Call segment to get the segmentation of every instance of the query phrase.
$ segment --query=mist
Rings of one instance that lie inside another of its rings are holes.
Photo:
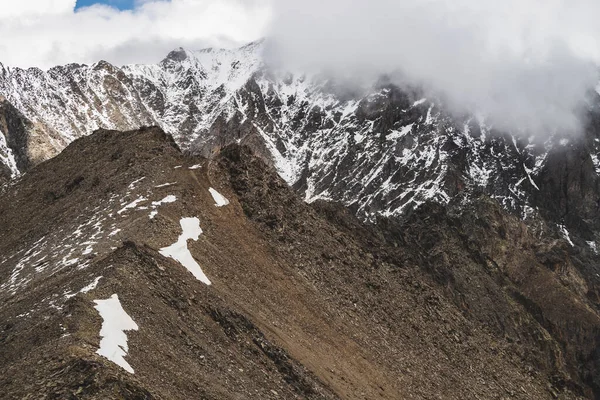
[[[75,10],[76,0],[20,0],[16,1],[5,1],[0,8],[0,62],[6,66],[27,68],[33,66],[47,69],[57,65],[72,63],[82,63],[91,64],[100,60],[105,60],[117,65],[132,63],[149,63],[161,61],[169,51],[182,46],[192,50],[207,47],[237,47],[264,36],[264,29],[270,16],[270,0],[136,0],[134,9],[122,11],[104,4],[97,4]]]
[[[356,82],[373,81],[383,74],[400,77],[397,83],[409,83],[423,88],[434,97],[444,99],[446,108],[459,113],[470,112],[484,116],[495,128],[525,135],[547,136],[554,133],[573,135],[581,133],[587,96],[598,84],[598,71],[600,28],[596,18],[600,13],[600,2],[587,0],[555,1],[523,0],[377,0],[350,3],[342,0],[307,0],[302,2],[282,0],[273,2],[273,17],[268,31],[277,53],[269,55],[289,69],[315,72],[327,70],[343,76],[355,77]]]

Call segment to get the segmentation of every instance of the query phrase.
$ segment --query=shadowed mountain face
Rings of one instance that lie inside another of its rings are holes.
[[[402,218],[382,218],[366,225],[344,206],[319,200],[309,205],[248,147],[226,146],[212,159],[182,154],[174,140],[157,127],[128,132],[100,131],[74,141],[63,152],[0,189],[0,382],[4,398],[143,399],[185,399],[300,398],[319,399],[480,398],[553,399],[593,398],[600,393],[598,343],[600,325],[598,286],[593,267],[599,262],[595,253],[555,237],[553,230],[542,225],[534,230],[483,193],[444,204],[428,202]],[[196,279],[198,267],[212,284]],[[576,161],[564,156],[564,163],[578,169]]]

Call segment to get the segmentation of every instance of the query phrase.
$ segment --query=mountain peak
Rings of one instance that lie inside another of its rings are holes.
[[[103,60],[101,60],[91,66],[93,70],[103,70],[109,72],[111,72],[117,69],[117,67],[107,61]],[[77,68],[77,65],[74,65],[70,64],[63,67],[67,69],[72,69]]]
[[[181,62],[187,59],[189,55],[187,51],[182,47],[178,47],[170,52],[168,54],[163,61],[167,61],[168,60],[177,62]]]

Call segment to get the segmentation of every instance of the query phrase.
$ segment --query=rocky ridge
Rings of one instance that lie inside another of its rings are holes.
[[[227,146],[212,160],[182,154],[175,142],[156,127],[131,132],[101,131],[75,141],[56,157],[33,168],[18,180],[3,187],[0,199],[0,266],[0,382],[5,398],[148,399],[299,398],[331,399],[464,398],[570,399],[592,398],[599,393],[597,352],[600,322],[597,285],[581,272],[580,262],[591,265],[588,253],[579,253],[567,241],[534,231],[483,193],[466,204],[457,201],[444,205],[429,202],[402,219],[380,219],[377,224],[366,224],[340,205],[319,200],[307,205],[267,164],[247,147]],[[96,353],[101,346],[102,319],[94,303],[115,296],[139,329],[126,331],[128,348],[124,356],[134,374]],[[182,218],[198,218],[201,234],[185,242],[191,256],[213,283],[208,286],[195,278],[184,265],[161,252],[182,234]],[[211,196],[211,188],[227,198],[228,204]]]

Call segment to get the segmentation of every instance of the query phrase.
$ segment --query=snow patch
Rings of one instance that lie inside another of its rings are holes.
[[[177,199],[177,197],[173,195],[169,195],[159,201],[152,202],[153,209],[154,208],[161,206],[163,204],[172,203],[176,201]]]
[[[179,262],[199,280],[207,285],[211,285],[211,282],[203,272],[201,268],[190,252],[187,245],[187,240],[190,239],[197,241],[202,232],[199,223],[199,219],[195,217],[191,218],[183,218],[179,221],[183,232],[175,243],[170,246],[159,249],[160,254],[166,257],[169,257]]]
[[[120,230],[122,229],[118,228],[116,229],[111,232],[110,232],[108,236],[110,237],[114,236],[120,232],[122,231]]]
[[[592,153],[590,155],[597,175],[600,175],[600,160],[598,156],[598,154]]]
[[[570,235],[568,231],[564,225],[558,225],[559,230],[563,238],[573,247],[575,246],[570,237]]]
[[[533,171],[534,170],[532,170],[528,168],[523,164],[523,167],[526,173],[528,179],[532,185],[536,189],[539,191],[540,190],[539,188],[532,178],[531,175]]]
[[[139,182],[143,181],[145,178],[146,177],[142,177],[134,181],[129,184],[128,189],[131,190],[135,189],[135,188]]]
[[[156,201],[152,202],[152,207],[153,211],[149,214],[149,218],[152,219],[158,214],[157,208],[163,204],[174,203],[177,199],[177,197],[173,195],[169,195],[159,201]]]
[[[172,183],[167,183],[155,186],[155,188],[161,188],[170,186],[175,184],[178,182],[170,182]]]
[[[64,293],[66,299],[69,299],[75,296],[79,293],[87,293],[96,288],[102,276],[98,276],[100,277],[95,278],[95,280],[77,292],[75,293],[69,292],[65,292],[65,295]]]
[[[128,350],[127,337],[124,331],[133,330],[138,330],[138,326],[122,307],[117,294],[113,294],[109,299],[103,300],[95,300],[96,306],[94,307],[99,313],[103,320],[102,326],[100,332],[101,339],[99,348],[96,353],[106,358],[129,372],[133,374],[134,370],[124,358],[127,354]]]
[[[93,251],[93,247],[92,245],[88,245],[84,251],[83,250],[82,255],[87,255],[92,253]]]
[[[201,164],[197,164],[195,165],[191,166],[187,169],[193,170],[201,168]]]
[[[94,290],[97,286],[99,282],[99,281],[102,277],[103,276],[98,276],[94,281],[80,290],[80,293],[87,293],[92,290]]]
[[[143,202],[147,201],[147,198],[140,196],[140,197],[123,207],[121,210],[117,211],[117,214],[121,215],[121,214],[129,209],[132,209],[137,207],[137,205]]]
[[[400,131],[394,131],[386,137],[386,140],[390,141],[399,139],[400,138],[405,136],[412,131],[414,124],[409,124],[409,125],[402,127]]]
[[[225,206],[229,204],[229,200],[227,199],[222,195],[214,189],[212,187],[208,189],[213,198],[216,207],[220,207]]]

